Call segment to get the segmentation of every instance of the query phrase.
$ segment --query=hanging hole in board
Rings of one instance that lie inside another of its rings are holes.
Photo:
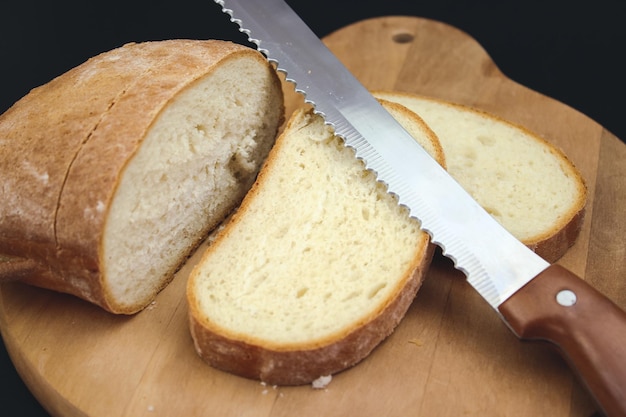
[[[414,37],[415,36],[409,33],[404,32],[402,33],[398,33],[393,35],[392,38],[393,41],[400,44],[409,43],[413,41]]]

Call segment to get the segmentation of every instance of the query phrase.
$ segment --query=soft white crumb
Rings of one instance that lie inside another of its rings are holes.
[[[147,408],[148,412],[154,412],[155,408],[153,405],[149,405]]]
[[[321,389],[326,388],[331,381],[332,379],[332,375],[329,375],[325,376],[321,376],[312,382],[312,387],[315,389]]]

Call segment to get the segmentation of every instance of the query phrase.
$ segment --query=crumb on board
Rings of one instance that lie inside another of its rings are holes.
[[[312,387],[315,389],[322,389],[327,387],[328,386],[332,379],[332,375],[328,375],[324,376],[321,376],[312,382]]]
[[[260,385],[263,387],[262,394],[263,395],[267,395],[269,392],[269,388],[267,383],[263,381],[259,381]],[[272,384],[271,389],[275,391],[278,390],[278,385],[273,385]],[[280,397],[284,396],[283,395],[282,391],[280,394],[279,392]]]

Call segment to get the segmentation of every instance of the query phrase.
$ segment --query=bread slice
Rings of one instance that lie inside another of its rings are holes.
[[[167,284],[192,250],[240,201],[251,186],[284,118],[282,86],[274,70],[260,52],[226,41],[170,40],[129,44],[97,56],[27,94],[0,117],[0,253],[7,262],[0,262],[0,277],[15,276],[27,283],[77,295],[115,313],[134,313],[149,304],[157,292]],[[19,273],[20,266],[29,273]]]
[[[422,117],[437,135],[444,150],[448,164],[447,170],[486,210],[517,238],[549,262],[555,262],[568,250],[578,236],[583,222],[587,193],[583,177],[562,151],[527,129],[480,110],[432,98],[412,94],[379,90],[373,94],[379,98],[402,104]]]
[[[418,225],[386,190],[318,116],[301,109],[294,113],[275,145],[255,184],[232,219],[221,232],[191,273],[187,289],[191,334],[198,354],[212,366],[242,376],[278,385],[295,385],[311,383],[321,377],[334,374],[358,363],[392,332],[406,312],[424,278],[433,254],[433,247]],[[417,116],[400,106],[382,102],[414,137],[441,158],[441,151],[436,138]]]

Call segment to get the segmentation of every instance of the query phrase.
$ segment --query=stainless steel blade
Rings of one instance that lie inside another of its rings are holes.
[[[275,64],[315,108],[354,151],[377,176],[419,222],[432,239],[467,277],[470,284],[496,309],[504,301],[549,265],[505,230],[389,115],[369,92],[302,21],[296,13],[282,0],[215,0],[266,57]]]

